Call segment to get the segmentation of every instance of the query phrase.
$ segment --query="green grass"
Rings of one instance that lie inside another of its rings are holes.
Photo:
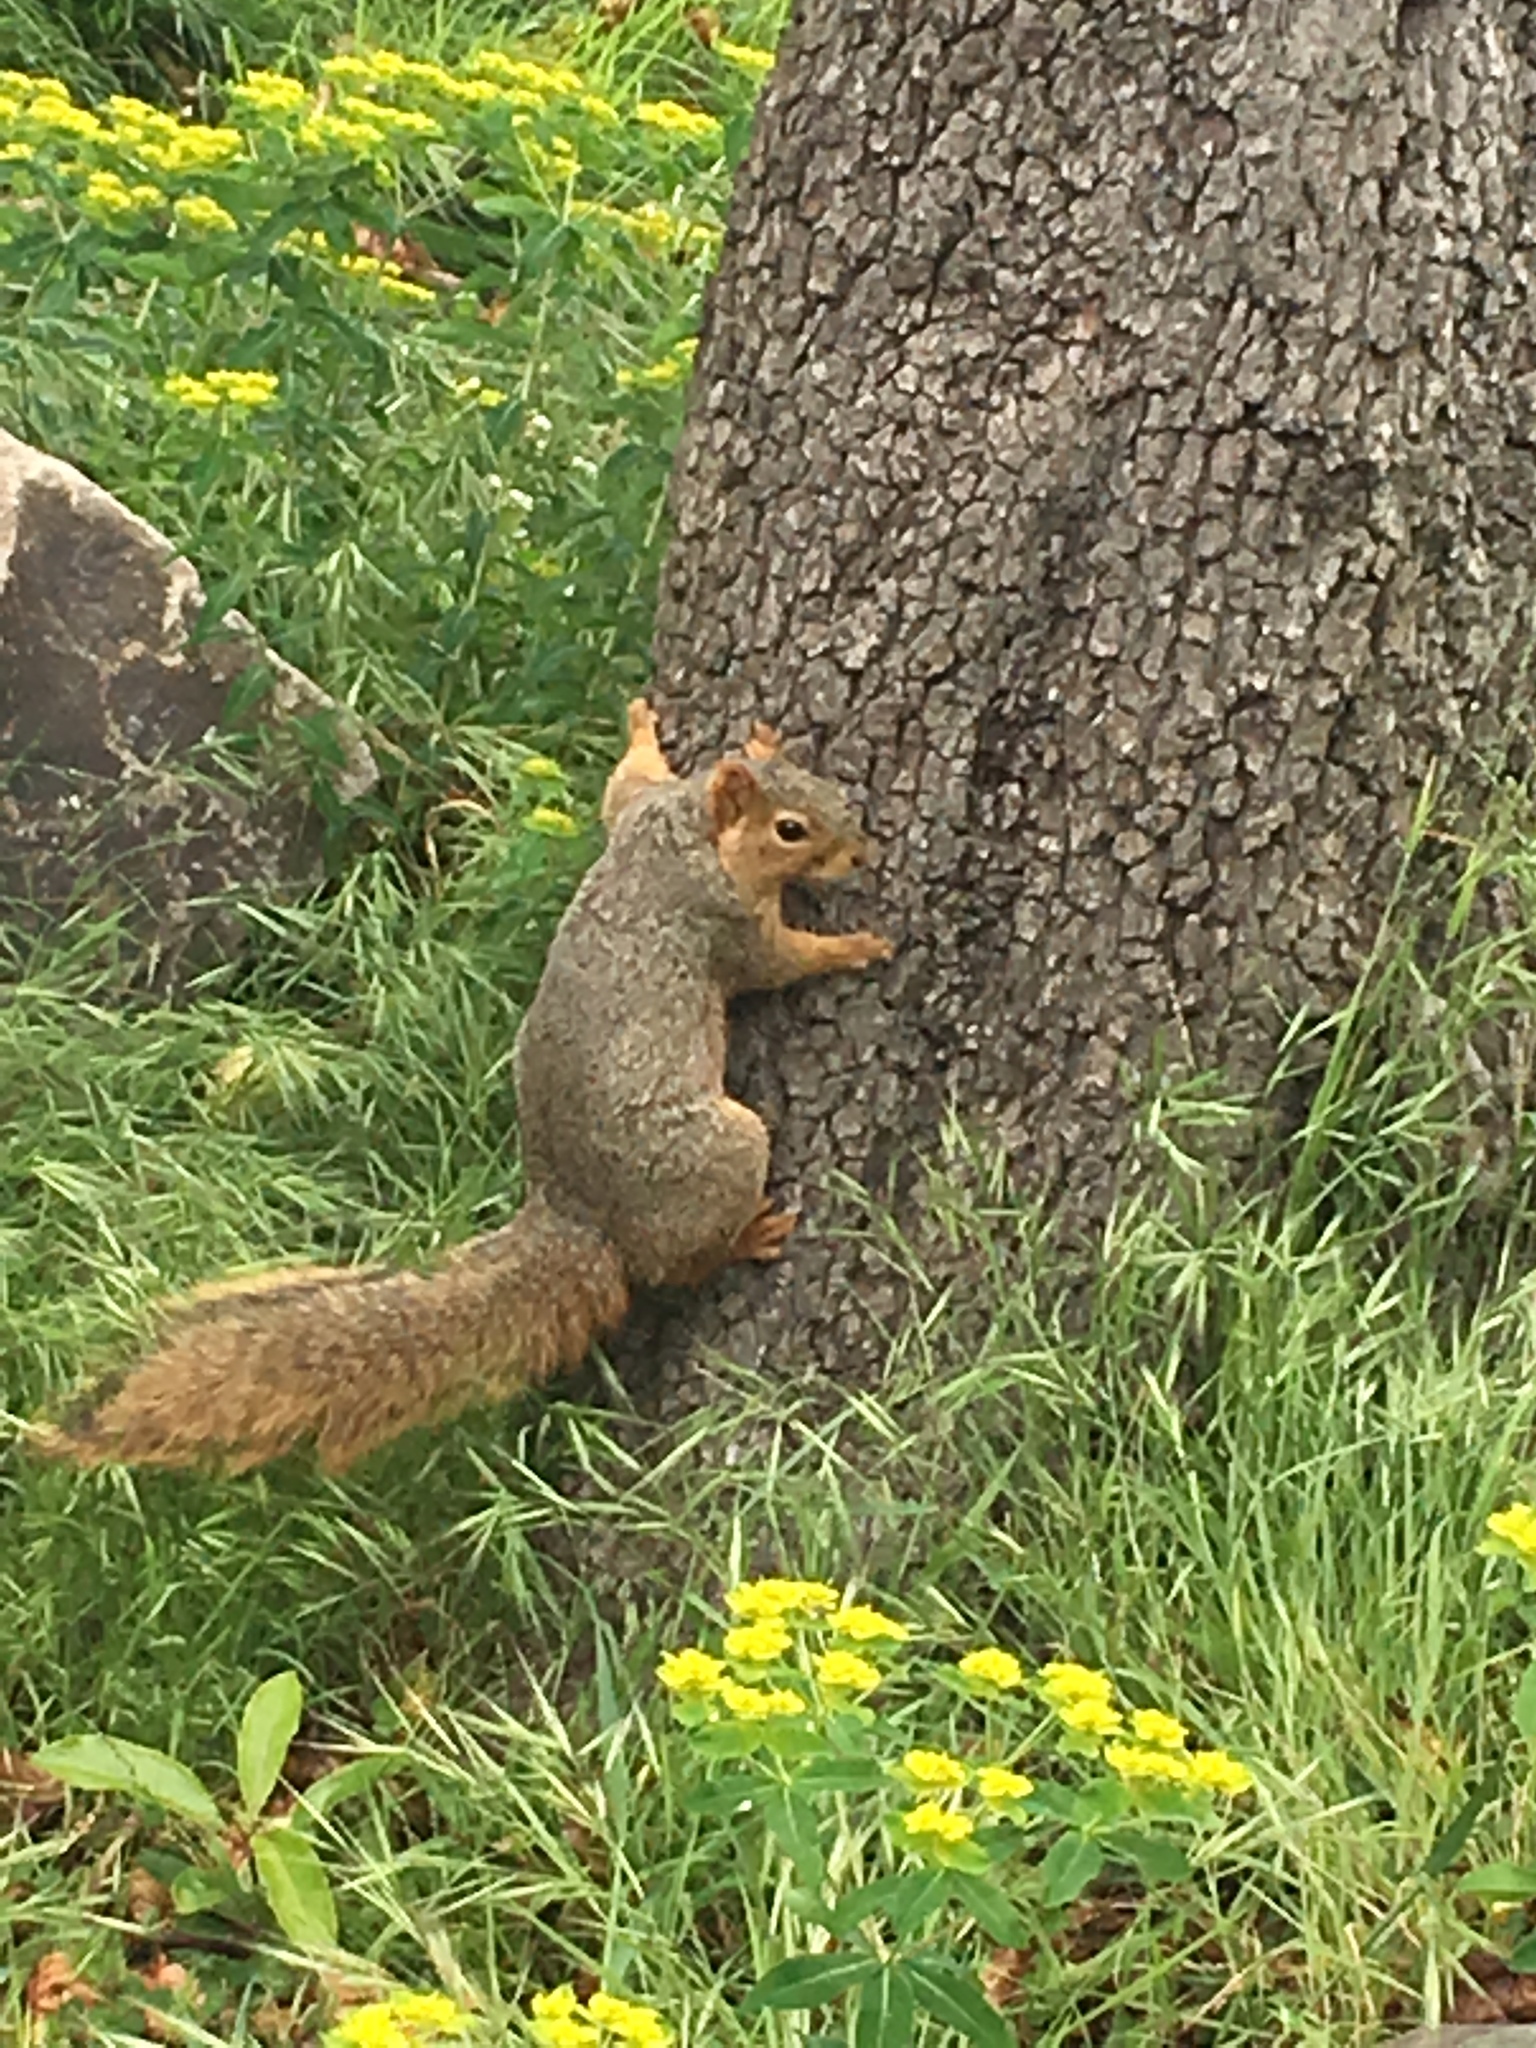
[[[1085,1252],[1020,1204],[982,1134],[951,1133],[915,1235],[829,1191],[822,1205],[882,1247],[911,1294],[878,1385],[834,1392],[804,1359],[710,1368],[697,1413],[666,1427],[638,1415],[599,1364],[548,1398],[407,1441],[336,1484],[299,1459],[242,1482],[59,1471],[25,1455],[20,1426],[136,1338],[154,1296],[237,1263],[302,1255],[412,1257],[503,1219],[517,1195],[509,1048],[553,920],[592,844],[584,829],[624,696],[644,674],[664,475],[682,393],[618,383],[689,330],[706,266],[586,245],[562,200],[505,160],[512,212],[472,219],[459,184],[403,174],[379,203],[392,222],[518,283],[510,322],[407,317],[266,258],[240,277],[168,271],[154,235],[123,244],[55,195],[44,271],[4,253],[0,414],[111,484],[190,547],[215,587],[359,709],[385,759],[386,789],[330,886],[309,904],[256,911],[260,961],[215,969],[172,1008],[123,992],[99,933],[77,923],[0,951],[0,1386],[12,1433],[0,1462],[0,1746],[23,1750],[91,1726],[169,1748],[217,1777],[253,1683],[290,1664],[306,1679],[310,1740],[399,1742],[398,1771],[326,1824],[346,1943],[404,1979],[496,2001],[588,1967],[665,2008],[691,2045],[802,2042],[791,2023],[743,2019],[738,1999],[793,1922],[794,1906],[746,1833],[685,1810],[691,1767],[648,1678],[659,1648],[694,1637],[732,1578],[774,1568],[858,1583],[948,1648],[996,1638],[1033,1660],[1068,1649],[1254,1762],[1261,1783],[1184,1883],[1150,1897],[1109,1886],[1072,1927],[1043,1929],[1018,1992],[1034,2040],[1261,2044],[1365,2040],[1383,2011],[1437,2011],[1483,1921],[1453,1894],[1458,1869],[1526,1845],[1528,1774],[1508,1713],[1527,1638],[1511,1572],[1474,1554],[1486,1513],[1532,1485],[1536,1395],[1530,1111],[1517,1086],[1531,1005],[1536,875],[1518,808],[1455,868],[1426,841],[1355,1004],[1295,1034],[1265,1102],[1228,1103],[1214,1084],[1147,1103],[1147,1188]],[[167,61],[215,94],[232,58],[309,66],[341,30],[449,60],[523,30],[617,99],[668,92],[743,119],[747,101],[675,16],[647,3],[612,35],[587,18],[484,7],[51,9],[0,0],[0,59],[163,96]],[[0,2037],[20,2028],[27,1973],[52,1948],[121,1991],[127,1873],[165,1846],[155,1819],[88,1800],[0,1835]],[[270,2003],[310,1992],[300,1962],[187,1951],[206,2002],[181,2006],[178,2039],[275,2039]],[[154,395],[165,370],[229,359],[281,369],[284,404],[241,426],[176,415]],[[531,834],[517,766],[532,745],[564,763],[576,838]],[[1488,1764],[1509,1776],[1449,1873],[1425,1876],[1426,1859]],[[665,161],[597,155],[592,197],[673,197]],[[723,142],[676,186],[688,217],[718,221],[729,179]],[[66,2037],[136,2040],[143,2021],[126,1999],[60,2016]],[[1264,1171],[1240,1183],[1217,1164],[1232,1132],[1263,1132]],[[505,412],[454,405],[451,383],[470,372],[509,389]],[[772,42],[777,11],[739,8],[725,25],[739,41]],[[528,485],[528,531],[494,523],[510,478]]]

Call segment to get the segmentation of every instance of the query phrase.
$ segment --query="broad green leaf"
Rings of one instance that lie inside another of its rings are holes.
[[[834,1931],[842,1938],[852,1934],[864,1920],[878,1916],[888,1920],[898,1935],[904,1936],[942,1904],[952,1882],[943,1872],[925,1868],[898,1871],[852,1890],[839,1899],[831,1917]]]
[[[63,1782],[87,1790],[106,1790],[157,1804],[204,1827],[219,1828],[222,1820],[216,1803],[193,1772],[162,1752],[104,1734],[91,1733],[62,1739],[36,1753],[33,1761]]]
[[[171,1885],[171,1895],[178,1914],[191,1915],[205,1911],[217,1911],[238,1903],[249,1910],[250,1897],[242,1888],[232,1871],[187,1869]]]
[[[821,1954],[790,1957],[774,1967],[757,1983],[742,2001],[741,2010],[748,2013],[764,2010],[812,2010],[830,2003],[851,1987],[874,1975],[881,1967],[876,1957],[861,1951],[835,1951]]]
[[[1117,1778],[1105,1777],[1082,1788],[1076,1795],[1075,1824],[1080,1828],[1108,1825],[1122,1818],[1131,1810],[1132,1798],[1125,1784]],[[1146,1787],[1144,1793],[1156,1787]]]
[[[900,1962],[888,1966],[862,1984],[852,2036],[853,2048],[909,2048],[915,2028],[916,2006],[914,1990]]]
[[[772,1787],[757,1804],[766,1825],[782,1850],[789,1858],[802,1882],[814,1889],[820,1886],[825,1874],[825,1859],[816,1832],[816,1815],[808,1804],[783,1787]]]
[[[309,1949],[334,1947],[337,1939],[337,1911],[329,1881],[314,1846],[288,1826],[266,1829],[253,1837],[252,1851],[262,1888],[280,1928],[296,1946]]]
[[[1513,1704],[1513,1716],[1521,1736],[1529,1743],[1536,1743],[1536,1658],[1526,1665],[1517,1689]]]
[[[1026,1802],[1028,1812],[1044,1817],[1061,1821],[1069,1825],[1075,1825],[1079,1814],[1079,1794],[1070,1787],[1052,1782],[1038,1783]]]
[[[296,1673],[290,1670],[274,1675],[257,1687],[246,1704],[237,1741],[237,1771],[244,1814],[252,1822],[260,1815],[276,1783],[302,1715],[303,1687]]]
[[[1136,1830],[1119,1830],[1104,1839],[1104,1847],[1111,1857],[1133,1863],[1142,1877],[1150,1884],[1181,1882],[1190,1875],[1192,1866],[1183,1848],[1168,1838]]]
[[[1514,1948],[1509,1958],[1509,1966],[1512,1972],[1519,1974],[1536,1973],[1536,1933],[1526,1935]]]
[[[796,1789],[805,1795],[812,1796],[833,1793],[855,1793],[879,1788],[886,1782],[885,1773],[880,1765],[872,1759],[834,1759],[810,1764],[796,1775]]]
[[[980,2048],[1018,2048],[1015,2032],[985,1998],[977,1981],[972,1976],[936,1958],[916,1955],[905,1962],[905,1973],[920,2007]]]
[[[715,1814],[724,1813],[739,1813],[744,1806],[750,1806],[767,1787],[755,1771],[727,1771],[692,1791],[683,1802],[683,1813]]]
[[[1068,1832],[1051,1846],[1041,1865],[1043,1903],[1050,1908],[1065,1905],[1077,1899],[1103,1868],[1104,1856],[1100,1844],[1090,1838]]]
[[[1030,1928],[1014,1908],[1002,1890],[990,1880],[957,1872],[949,1882],[949,1889],[957,1904],[995,1941],[1005,1946],[1021,1948],[1027,1946],[1032,1937]]]
[[[327,1813],[342,1800],[363,1792],[400,1763],[403,1752],[390,1750],[366,1754],[352,1759],[306,1787],[302,1796],[303,1809],[316,1814]]]
[[[1536,1898],[1536,1866],[1519,1865],[1509,1861],[1497,1861],[1471,1870],[1459,1881],[1458,1890],[1486,1900],[1515,1902]]]

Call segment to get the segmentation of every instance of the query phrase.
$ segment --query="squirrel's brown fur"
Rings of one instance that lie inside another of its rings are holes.
[[[433,1272],[298,1267],[216,1282],[168,1305],[158,1349],[63,1428],[39,1427],[37,1448],[77,1463],[258,1466],[313,1432],[323,1466],[335,1472],[412,1426],[526,1388],[571,1365],[626,1313],[630,1282],[695,1284],[729,1260],[778,1258],[796,1217],[775,1212],[764,1195],[770,1141],[760,1118],[725,1093],[726,1001],[737,993],[889,958],[889,942],[872,934],[820,935],[785,926],[780,901],[785,882],[843,876],[864,856],[862,833],[840,792],[783,759],[775,734],[759,726],[745,749],[690,780],[676,779],[661,753],[648,705],[630,705],[630,748],[610,779],[602,810],[611,838],[562,920],[515,1049],[527,1202],[507,1226],[460,1246]]]

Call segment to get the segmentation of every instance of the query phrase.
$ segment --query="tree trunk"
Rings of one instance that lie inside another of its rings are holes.
[[[1029,1183],[1090,1214],[1102,1208],[1126,1151],[1134,1089],[1155,1058],[1260,1081],[1288,1014],[1336,1005],[1351,985],[1399,865],[1404,824],[1430,771],[1506,749],[1532,637],[1536,445],[1531,259],[1536,230],[1536,6],[1467,0],[804,0],[764,99],[709,307],[672,498],[676,535],[663,578],[657,692],[669,737],[698,757],[765,715],[864,799],[884,854],[871,897],[901,956],[866,982],[804,989],[762,1005],[738,1028],[733,1081],[777,1123],[776,1167],[791,1196],[838,1169],[878,1189],[893,1157],[934,1141],[946,1099],[1005,1141]],[[805,1242],[778,1275],[730,1279],[689,1328],[734,1351],[838,1357],[848,1263]]]

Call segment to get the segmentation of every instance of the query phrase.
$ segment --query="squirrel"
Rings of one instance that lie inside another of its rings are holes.
[[[786,925],[780,899],[785,883],[840,879],[866,859],[867,842],[843,794],[782,756],[778,734],[759,723],[741,751],[684,780],[665,761],[650,705],[638,698],[628,706],[628,748],[606,785],[601,814],[610,838],[563,915],[513,1053],[527,1197],[509,1224],[460,1245],[433,1271],[297,1266],[219,1280],[165,1304],[158,1348],[63,1425],[39,1425],[36,1448],[84,1467],[112,1463],[251,1470],[314,1434],[322,1469],[335,1474],[408,1429],[532,1387],[575,1363],[626,1315],[632,1285],[696,1284],[730,1261],[777,1261],[799,1216],[776,1210],[765,1191],[771,1140],[762,1119],[725,1092],[726,1004],[736,994],[889,959],[892,943],[870,931],[828,936]]]

